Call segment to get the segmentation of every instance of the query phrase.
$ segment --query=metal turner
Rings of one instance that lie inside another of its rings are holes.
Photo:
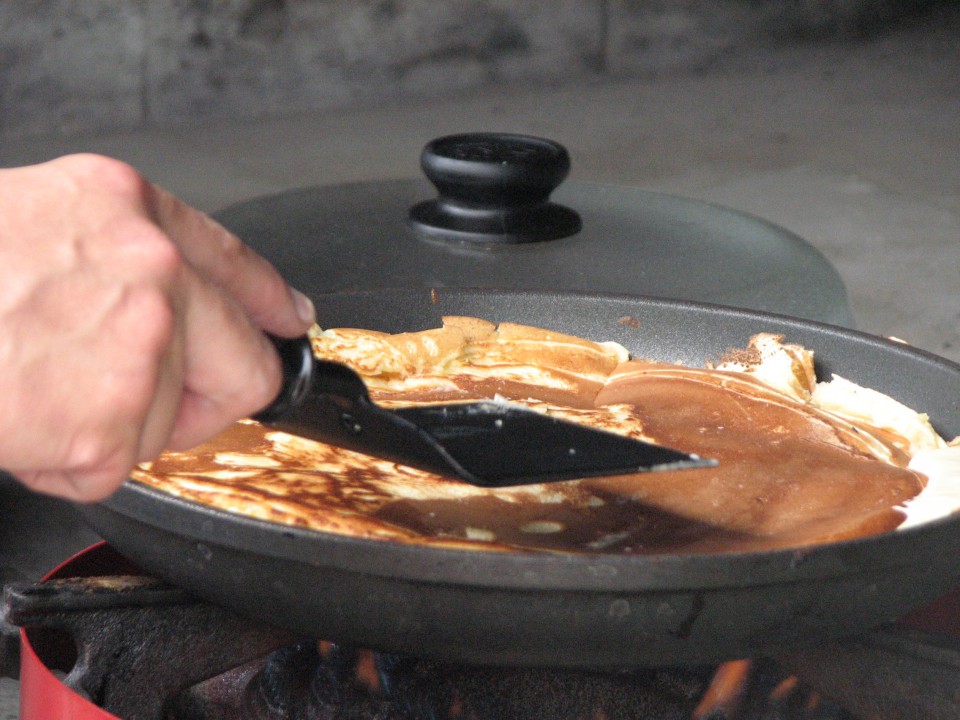
[[[273,338],[283,364],[283,387],[276,400],[253,418],[275,429],[485,487],[503,487],[562,481],[585,477],[707,467],[717,463],[697,456],[552,417],[508,402],[488,401],[384,409],[373,402],[361,377],[345,365],[315,358],[308,337],[293,339]]]

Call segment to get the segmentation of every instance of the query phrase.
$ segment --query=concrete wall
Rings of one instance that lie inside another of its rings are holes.
[[[0,0],[0,138],[191,122],[210,119],[269,116],[465,91],[496,83],[564,83],[592,78],[703,69],[733,54],[768,44],[814,39],[856,37],[931,1],[911,0]]]

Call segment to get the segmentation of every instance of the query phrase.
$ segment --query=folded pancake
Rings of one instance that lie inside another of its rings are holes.
[[[504,489],[478,488],[421,471],[268,429],[250,421],[241,422],[212,441],[186,452],[169,452],[133,472],[133,480],[200,503],[268,521],[358,537],[479,549],[652,554],[751,551],[800,546],[892,530],[902,525],[928,482],[928,475],[910,466],[915,457],[956,457],[923,416],[885,396],[840,379],[817,383],[811,351],[772,335],[757,334],[746,348],[730,352],[713,366],[697,368],[630,358],[621,345],[595,342],[539,328],[450,316],[441,328],[396,335],[356,329],[315,330],[311,337],[316,355],[348,364],[363,376],[374,401],[386,406],[463,401],[497,396],[544,412],[719,460],[715,468],[636,474]]]

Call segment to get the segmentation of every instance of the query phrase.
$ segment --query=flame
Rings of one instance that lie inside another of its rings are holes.
[[[366,650],[360,650],[358,655],[354,673],[356,682],[370,693],[376,695],[382,694],[383,689],[381,683],[379,671],[376,664],[376,656],[372,651]]]
[[[710,684],[700,702],[693,712],[691,720],[702,720],[707,717],[719,714],[724,717],[734,717],[737,713],[738,707],[746,687],[751,671],[751,660],[736,660],[723,663],[718,667]]]
[[[794,676],[786,678],[777,684],[777,685],[770,693],[769,698],[771,701],[780,702],[784,701],[796,688],[799,680]]]
[[[753,669],[751,660],[737,660],[723,663],[718,667],[710,684],[692,715],[690,720],[703,720],[714,717],[737,718],[741,702],[747,691]],[[814,691],[803,688],[797,676],[789,676],[780,680],[768,694],[769,702],[775,704],[787,703],[791,695],[799,692],[803,694],[805,712],[809,714],[816,712],[821,702],[821,696]]]

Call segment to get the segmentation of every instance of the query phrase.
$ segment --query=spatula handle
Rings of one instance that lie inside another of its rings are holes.
[[[268,336],[275,346],[281,359],[282,371],[282,386],[276,398],[265,408],[252,417],[256,421],[269,423],[285,415],[294,408],[300,405],[309,392],[312,383],[315,360],[309,338],[305,336],[292,339]]]
[[[435,440],[399,414],[379,407],[373,402],[361,377],[346,365],[315,358],[308,338],[287,339],[271,337],[282,361],[283,385],[276,399],[252,418],[274,429],[448,476],[472,479],[460,466],[455,463]]]
[[[339,363],[319,359],[314,356],[310,340],[305,336],[291,339],[268,336],[275,346],[281,359],[282,369],[282,387],[274,401],[252,418],[267,425],[285,417],[301,406],[309,395],[325,395],[345,411],[350,411],[359,405],[368,406],[372,404],[365,384],[360,376],[350,368]]]

